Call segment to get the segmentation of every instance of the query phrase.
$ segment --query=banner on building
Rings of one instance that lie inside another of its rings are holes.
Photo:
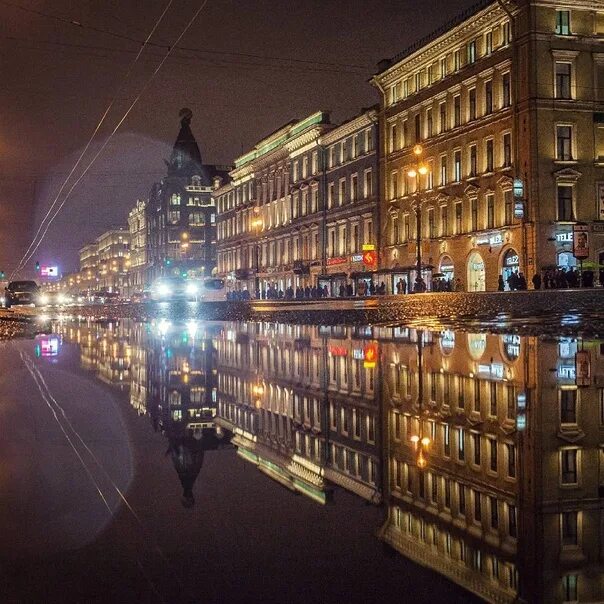
[[[598,204],[599,220],[604,222],[604,182],[600,182],[597,186],[597,196]]]
[[[591,385],[591,369],[590,356],[588,351],[578,351],[575,356],[575,363],[576,385],[579,386],[587,386]]]
[[[586,259],[589,255],[589,226],[584,223],[576,223],[573,227],[573,255],[578,259]]]

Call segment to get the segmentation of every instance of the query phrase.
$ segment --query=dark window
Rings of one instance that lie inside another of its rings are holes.
[[[503,137],[503,167],[510,167],[512,163],[512,155],[511,134],[506,132]]]
[[[441,230],[442,236],[448,236],[449,234],[448,208],[447,206],[441,206]]]
[[[572,152],[572,126],[566,125],[558,126],[556,128],[556,159],[564,161],[569,161],[573,159]]]
[[[561,460],[562,484],[577,484],[577,449],[566,449],[561,451]]]
[[[576,390],[560,390],[560,415],[561,423],[566,424],[577,424],[576,403]]]
[[[470,166],[469,177],[473,177],[477,175],[477,148],[475,144],[470,147]]]
[[[459,513],[461,514],[465,514],[466,512],[466,505],[465,488],[463,485],[459,484],[458,488],[459,496]]]
[[[571,99],[571,71],[572,67],[571,63],[563,62],[556,62],[555,67],[556,86],[555,93],[557,99]]]
[[[441,159],[441,173],[440,184],[444,186],[447,182],[447,156],[442,156]]]
[[[505,215],[505,221],[506,225],[512,224],[514,217],[514,205],[513,194],[512,190],[504,190]]]
[[[426,113],[427,127],[427,136],[432,138],[433,134],[433,124],[432,109],[427,109]]]
[[[569,546],[577,545],[578,541],[578,515],[576,511],[571,511],[561,513],[562,519],[562,545]]]
[[[476,119],[476,90],[477,89],[473,88],[469,90],[469,120],[471,121]]]
[[[486,141],[486,172],[493,172],[494,166],[493,138]]]
[[[493,439],[489,439],[490,455],[489,454],[490,460],[490,468],[492,472],[497,472],[498,468],[498,453],[497,440]]]
[[[464,433],[463,429],[459,428],[458,431],[458,460],[460,461],[464,461],[465,459],[465,450]]]
[[[461,125],[461,99],[460,95],[456,95],[454,98],[454,126],[457,127]]]
[[[422,140],[421,131],[421,116],[419,113],[415,115],[415,141],[417,142]]]
[[[471,199],[471,230],[475,232],[478,228],[478,201],[475,197]]]
[[[437,477],[435,474],[431,474],[431,498],[433,502],[437,502],[438,496],[438,486]]]
[[[440,125],[439,123],[441,133],[445,131],[446,131],[447,127],[447,116],[446,103],[441,103],[439,107],[440,115]]]
[[[570,185],[559,185],[557,187],[557,196],[558,218],[559,221],[574,221],[573,202],[573,187]]]
[[[508,477],[515,478],[516,476],[516,450],[515,445],[511,444],[506,444],[507,454],[507,471]]]
[[[436,236],[436,229],[434,213],[434,209],[430,208],[428,211],[428,217],[429,237],[431,238],[435,238]]]
[[[492,81],[490,80],[485,83],[485,114],[490,114],[493,110],[493,96]]]
[[[480,467],[481,463],[481,449],[480,434],[472,434],[473,447],[474,459],[474,464]]]
[[[482,517],[481,510],[482,512],[481,505],[481,495],[479,491],[475,490],[473,491],[474,499],[474,518],[476,521],[480,521]]]
[[[494,228],[495,224],[495,198],[494,194],[489,194],[486,196],[487,206],[487,228]]]
[[[511,103],[511,85],[510,72],[503,74],[502,80],[503,98],[503,107],[509,107]]]
[[[424,472],[420,472],[418,476],[419,493],[419,497],[423,499],[425,498],[425,476]]]
[[[455,213],[456,233],[458,234],[462,232],[463,228],[463,218],[462,209],[463,207],[461,202],[455,203]]]
[[[445,506],[448,510],[451,506],[451,483],[450,479],[446,479],[444,480],[445,492]]]
[[[517,517],[516,506],[508,504],[508,532],[511,537],[517,537]]]
[[[490,506],[491,526],[493,529],[497,529],[499,525],[498,503],[496,497],[489,497],[490,502]]]
[[[444,451],[444,455],[448,457],[449,457],[451,453],[450,438],[450,427],[448,424],[444,424],[443,427],[443,433]]]

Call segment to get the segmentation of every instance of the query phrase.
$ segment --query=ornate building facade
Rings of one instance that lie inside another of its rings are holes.
[[[145,288],[146,283],[147,249],[146,203],[146,200],[138,199],[134,208],[128,213],[128,224],[130,236],[130,253],[128,275],[128,285],[129,295],[142,292]]]
[[[179,275],[191,277],[202,277],[214,274],[216,265],[216,214],[212,192],[214,178],[226,176],[228,168],[203,164],[199,147],[190,127],[192,112],[186,108],[180,111],[181,127],[168,164],[167,176],[152,186],[146,208],[147,240],[147,283],[163,275]]]
[[[579,0],[564,6],[548,1],[523,0],[515,3],[482,2],[445,28],[381,64],[381,71],[372,79],[381,96],[381,192],[384,199],[380,221],[384,235],[381,268],[391,275],[391,286],[401,278],[415,283],[419,226],[423,278],[429,283],[434,273],[468,291],[496,290],[501,275],[505,283],[512,272],[523,272],[529,277],[547,267],[568,267],[577,264],[572,252],[573,228],[577,221],[586,222],[590,243],[586,259],[597,263],[604,254],[601,151],[602,141],[599,117],[604,107],[601,86],[604,75],[600,54],[604,22],[603,12],[593,2]],[[420,161],[424,174],[415,174]]]

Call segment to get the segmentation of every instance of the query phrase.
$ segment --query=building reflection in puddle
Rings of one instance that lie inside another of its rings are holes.
[[[409,558],[436,571],[490,602],[512,602],[520,598],[529,602],[601,601],[604,597],[602,557],[603,518],[600,497],[604,496],[604,343],[570,338],[555,339],[400,328],[300,326],[274,323],[150,324],[124,322],[119,324],[88,323],[64,325],[65,339],[80,344],[82,366],[116,387],[129,388],[131,405],[168,439],[168,451],[183,487],[183,505],[193,505],[193,485],[202,467],[204,451],[233,443],[239,455],[271,478],[321,504],[337,500],[338,489],[344,489],[384,509],[384,523],[375,530],[384,543]]]

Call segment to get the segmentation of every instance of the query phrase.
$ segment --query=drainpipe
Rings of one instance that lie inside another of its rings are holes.
[[[518,88],[519,76],[518,70],[519,68],[517,34],[517,24],[515,15],[504,0],[497,0],[500,7],[508,16],[510,23],[512,54],[511,83],[512,89],[511,94],[513,119],[512,126],[513,162],[513,168],[514,180],[522,176],[519,153],[519,131],[520,125],[519,121],[518,102],[519,86]],[[526,178],[523,179],[524,189],[524,208],[523,217],[521,222],[522,252],[525,276],[528,283],[530,283],[529,266],[528,262],[529,258],[528,233],[529,222],[528,211],[528,183]],[[533,257],[533,271],[536,270],[535,259]],[[518,8],[514,3],[510,3],[514,8]]]

